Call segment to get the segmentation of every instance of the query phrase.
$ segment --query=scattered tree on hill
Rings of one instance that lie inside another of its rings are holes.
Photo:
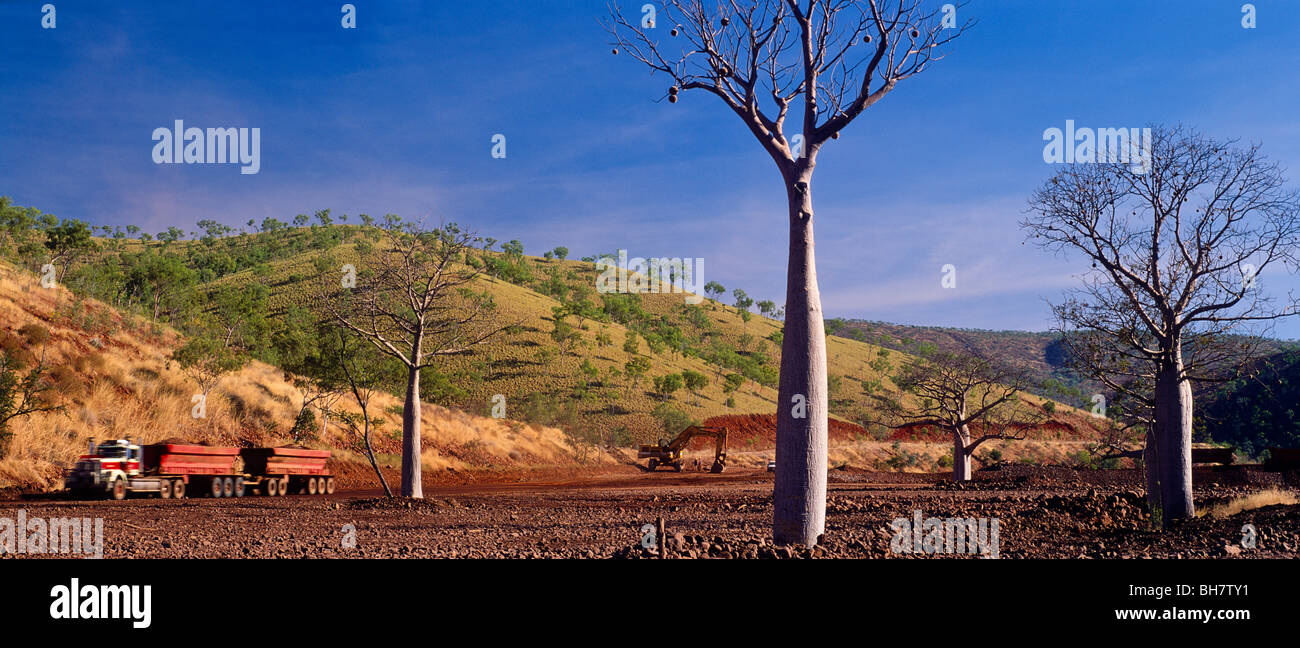
[[[824,531],[827,435],[826,350],[814,259],[812,177],[821,148],[899,84],[943,56],[939,48],[961,35],[969,25],[946,26],[941,8],[914,1],[850,0],[802,4],[791,0],[758,0],[724,3],[665,0],[658,19],[674,26],[678,36],[668,39],[636,17],[629,21],[615,5],[609,26],[616,50],[669,77],[668,98],[675,103],[679,93],[698,90],[716,97],[739,118],[779,168],[787,195],[789,246],[786,306],[786,334],[782,350],[777,431],[777,466],[774,494],[774,540],[780,544],[815,545]],[[799,134],[787,136],[786,122],[793,107]],[[791,407],[799,399],[806,401],[805,408]]]
[[[685,388],[693,394],[698,404],[699,391],[707,386],[708,380],[706,376],[699,372],[690,369],[682,371],[682,376]]]
[[[725,378],[724,392],[729,395],[737,391],[745,383],[745,378],[743,375],[734,373],[728,373]]]
[[[748,296],[746,292],[742,289],[735,289],[733,292],[733,297],[735,301],[734,305],[738,312],[748,312],[748,309],[753,306],[754,300]]]
[[[723,285],[716,281],[711,281],[705,284],[704,290],[714,302],[717,302],[721,295],[725,294],[726,290]]]
[[[673,393],[679,390],[685,385],[682,376],[676,373],[671,373],[654,379],[655,392],[665,398],[671,397]]]
[[[637,387],[640,381],[651,368],[651,361],[647,358],[643,356],[636,356],[625,362],[624,372],[633,388]]]
[[[883,423],[892,429],[907,426],[935,426],[949,433],[953,442],[953,481],[968,481],[971,477],[971,457],[979,446],[989,440],[1023,440],[1029,426],[1040,422],[1043,417],[1035,408],[1021,407],[1019,396],[1026,383],[1023,373],[1005,369],[982,357],[944,351],[931,353],[904,366],[895,382],[902,393],[912,395],[917,404],[914,408],[906,407],[900,398],[884,400]]]
[[[556,316],[553,321],[553,329],[550,335],[551,339],[555,342],[561,355],[565,354],[571,344],[581,339],[582,335],[561,316]]]
[[[328,286],[329,295],[322,303],[338,324],[373,344],[378,350],[404,364],[407,374],[403,414],[402,496],[422,499],[420,373],[443,356],[468,352],[502,330],[488,323],[487,314],[495,306],[488,296],[471,292],[468,287],[477,275],[459,262],[473,237],[454,224],[424,231],[413,226],[384,230],[389,244],[361,261],[366,274],[357,277],[356,288],[339,288],[334,278]]]
[[[1241,149],[1233,142],[1214,141],[1186,128],[1152,128],[1149,164],[1103,163],[1069,165],[1041,187],[1030,200],[1032,214],[1023,224],[1038,245],[1058,253],[1081,252],[1093,265],[1082,286],[1052,308],[1063,330],[1088,332],[1076,347],[1078,364],[1091,376],[1120,391],[1150,388],[1154,424],[1148,466],[1155,470],[1164,522],[1195,516],[1192,491],[1193,382],[1215,379],[1251,360],[1258,337],[1269,322],[1300,313],[1300,299],[1292,295],[1279,302],[1262,291],[1265,273],[1279,267],[1295,269],[1300,261],[1300,199],[1286,187],[1279,166],[1263,157],[1257,144]]]
[[[57,278],[61,281],[68,269],[94,250],[95,246],[89,226],[84,222],[74,219],[64,219],[60,224],[47,230],[45,246],[52,254],[51,263],[56,266]]]
[[[636,333],[630,330],[625,330],[625,340],[622,348],[624,352],[635,356],[639,350],[639,340]]]
[[[197,328],[188,336],[184,344],[173,352],[171,359],[179,364],[186,375],[190,377],[199,387],[206,411],[207,397],[220,382],[224,376],[240,369],[247,363],[248,358],[224,343],[221,332],[213,327]]]
[[[165,247],[180,240],[184,235],[184,231],[174,226],[169,226],[167,230],[163,232],[159,232],[157,235],[158,240],[163,243],[164,247]]]
[[[559,246],[553,249],[555,257],[562,261],[566,259],[570,252],[568,248],[563,246]]]
[[[23,332],[29,344],[40,345],[43,351],[33,364],[24,361],[23,354],[7,348],[0,352],[0,459],[7,457],[13,433],[9,427],[14,420],[36,413],[56,411],[62,409],[42,396],[49,389],[46,382],[45,343],[48,337],[48,330],[38,327],[24,327]]]

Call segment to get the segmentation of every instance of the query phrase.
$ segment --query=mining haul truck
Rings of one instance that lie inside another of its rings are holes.
[[[293,493],[316,495],[335,492],[334,478],[326,466],[330,451],[286,447],[276,448],[244,448],[167,443],[144,445],[126,440],[112,440],[96,445],[93,439],[89,442],[89,453],[78,458],[74,467],[65,473],[64,487],[73,496],[108,496],[118,500],[124,499],[130,494],[155,495],[164,499],[206,495],[212,497],[241,497],[250,493],[271,496],[281,496]]]

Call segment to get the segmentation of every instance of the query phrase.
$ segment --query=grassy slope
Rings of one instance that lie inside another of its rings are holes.
[[[61,288],[43,289],[34,277],[0,263],[0,339],[8,346],[21,346],[39,354],[40,349],[24,344],[19,329],[32,322],[48,328],[51,336],[43,348],[52,371],[50,395],[65,408],[62,412],[37,414],[13,422],[14,439],[8,459],[0,460],[0,486],[46,487],[57,485],[60,471],[85,450],[87,438],[143,438],[146,443],[172,437],[223,444],[284,445],[302,399],[280,370],[257,361],[224,380],[209,397],[206,419],[193,419],[191,397],[198,389],[168,358],[179,342],[176,333],[90,300],[80,301]],[[614,460],[599,450],[577,447],[566,434],[557,429],[486,418],[426,404],[424,415],[425,468],[429,470],[492,468],[524,469],[587,462],[606,463]],[[395,466],[400,447],[400,417],[384,410],[400,407],[400,400],[381,393],[372,401],[372,410],[384,421],[374,443],[384,465]],[[333,424],[313,446],[332,449],[341,461],[362,462],[362,457],[351,450],[356,443]]]
[[[749,381],[734,394],[735,408],[726,407],[723,376],[729,371],[695,357],[684,357],[666,350],[655,355],[642,340],[638,353],[652,359],[652,370],[635,388],[625,378],[607,378],[611,370],[621,371],[631,356],[621,348],[627,329],[618,323],[584,322],[581,339],[564,354],[542,363],[537,350],[556,345],[549,335],[553,327],[552,309],[561,302],[525,287],[482,275],[476,288],[491,291],[499,308],[494,316],[498,324],[517,323],[523,327],[519,334],[498,336],[466,356],[446,358],[444,373],[471,371],[481,374],[484,380],[458,382],[470,395],[446,404],[487,414],[494,394],[506,396],[509,412],[531,394],[547,394],[562,402],[573,400],[585,358],[601,372],[584,399],[577,400],[579,413],[575,431],[600,444],[619,438],[650,442],[661,435],[658,421],[650,414],[663,400],[651,392],[650,378],[689,369],[706,374],[710,383],[696,395],[680,391],[668,401],[696,420],[727,414],[774,411],[777,397],[776,389]],[[843,337],[829,337],[828,342],[829,375],[841,377],[839,390],[833,393],[832,416],[856,423],[884,393],[897,391],[888,376],[911,356]],[[705,299],[703,306],[720,342],[737,349],[746,333],[753,339],[748,350],[762,349],[779,367],[780,347],[767,338],[781,329],[781,322],[756,315],[746,324],[733,308]],[[310,290],[287,281],[289,276],[312,277],[317,274],[311,260],[322,252],[310,252],[275,263],[267,282],[272,288],[272,310],[280,311],[292,300],[305,301]],[[679,312],[685,302],[682,294],[645,294],[642,306],[650,315],[669,317],[693,340],[699,333]],[[596,272],[593,263],[526,257],[537,280],[556,267],[573,274],[569,284],[595,286]],[[350,242],[329,252],[338,264],[362,262]],[[1074,425],[1087,428],[1087,418],[1063,406],[1058,417]],[[221,278],[217,283],[237,285],[256,279],[247,271]],[[613,342],[601,347],[595,339],[603,330]],[[1046,400],[1029,394],[1025,400],[1036,407]],[[880,385],[871,392],[863,381]],[[879,365],[883,353],[888,366]],[[615,435],[622,428],[629,435]]]

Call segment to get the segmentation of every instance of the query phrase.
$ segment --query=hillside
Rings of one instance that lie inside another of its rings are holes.
[[[672,409],[694,422],[725,414],[771,412],[776,406],[781,321],[755,314],[745,321],[736,308],[707,299],[697,306],[687,303],[682,294],[596,294],[597,269],[592,262],[516,255],[500,276],[492,277],[487,262],[473,289],[489,292],[498,308],[490,315],[494,324],[514,328],[465,355],[451,356],[425,380],[424,397],[439,404],[487,414],[495,394],[505,395],[508,415],[569,430],[583,441],[601,445],[630,446],[664,437],[664,426],[684,419],[663,413]],[[847,422],[860,422],[885,396],[899,396],[890,376],[912,355],[840,336],[827,338],[832,415]],[[278,316],[292,305],[309,306],[311,281],[318,267],[365,263],[356,237],[325,252],[309,252],[271,263],[264,280],[271,286],[269,312]],[[694,370],[707,377],[707,384],[696,392],[683,389],[667,396],[653,390],[653,378]],[[583,314],[565,318],[575,328],[576,338],[561,345],[554,337],[556,308]],[[212,288],[244,285],[257,280],[252,270],[230,274],[210,284]],[[626,366],[634,356],[648,359],[651,368],[641,380],[627,376]],[[735,391],[727,391],[727,375],[744,377]],[[507,255],[478,250],[483,259],[501,259]],[[1027,396],[1029,406],[1041,405],[1043,398]],[[636,338],[635,351],[625,347],[630,335]]]
[[[1256,362],[1250,368],[1249,375],[1221,385],[1207,397],[1197,411],[1195,425],[1197,438],[1227,443],[1239,448],[1247,455],[1259,457],[1270,447],[1300,447],[1300,351],[1292,350],[1271,355]]]
[[[192,417],[194,383],[168,358],[180,341],[176,332],[133,315],[124,315],[96,301],[78,299],[62,288],[45,289],[32,277],[0,263],[0,347],[42,355],[51,370],[49,399],[64,409],[17,419],[12,425],[14,434],[7,458],[0,460],[0,486],[48,487],[57,485],[61,470],[83,452],[89,438],[140,438],[148,443],[175,436],[202,443],[267,446],[288,443],[302,396],[279,369],[255,361],[226,379],[210,394],[205,419]],[[615,459],[596,449],[581,449],[560,429],[482,417],[427,404],[424,410],[424,467],[433,472],[611,463]],[[373,437],[381,465],[395,469],[400,451],[400,400],[380,393],[371,404],[381,430]],[[358,449],[357,438],[331,424],[308,445],[333,450],[343,466],[335,468],[371,486],[373,476]],[[342,398],[335,407],[343,412],[357,409]]]
[[[1057,334],[1049,332],[1003,331],[916,326],[859,320],[830,320],[828,324],[828,333],[833,330],[833,335],[866,341],[894,350],[913,350],[917,344],[929,344],[942,351],[977,354],[1004,365],[1020,367],[1029,372],[1035,394],[1082,408],[1088,407],[1091,394],[1103,392],[1101,384],[1075,373],[1068,365],[1068,359]]]
[[[386,242],[378,227],[334,224],[326,211],[316,213],[321,224],[306,226],[302,215],[294,228],[269,218],[250,233],[208,222],[187,241],[180,229],[128,239],[120,229],[84,240],[62,278],[63,288],[0,317],[16,348],[32,346],[17,333],[31,318],[58,323],[50,345],[59,364],[73,367],[67,383],[90,385],[95,391],[74,397],[64,419],[44,414],[23,422],[12,455],[36,457],[43,479],[81,447],[84,436],[194,436],[223,442],[264,443],[288,438],[303,397],[281,369],[279,342],[294,314],[316,310],[316,286],[349,264],[360,267]],[[495,305],[487,319],[505,331],[466,353],[445,357],[421,375],[422,399],[448,409],[426,409],[426,432],[450,417],[465,421],[463,435],[427,440],[432,467],[492,467],[611,459],[610,453],[671,434],[688,422],[729,415],[770,414],[775,408],[781,322],[709,300],[693,306],[680,294],[600,294],[595,290],[597,271],[591,260],[566,260],[567,250],[529,257],[516,240],[493,250],[493,239],[481,239],[459,262],[480,272],[468,289],[490,295]],[[243,299],[242,352],[253,360],[216,390],[229,408],[213,407],[205,426],[187,418],[195,385],[167,360],[196,324],[221,318],[221,303]],[[913,358],[905,352],[843,337],[828,338],[832,416],[848,424],[866,420],[882,398],[899,396],[890,376]],[[8,207],[8,231],[0,231],[0,253],[35,272],[46,255],[39,244],[51,224],[14,229],[13,222],[42,223],[42,216],[25,217]],[[1078,432],[1073,443],[1094,438],[1093,419],[1078,411],[1059,406],[1054,417]],[[40,293],[33,275],[6,269],[15,305]],[[399,434],[400,399],[383,396],[384,433],[392,443]],[[527,422],[541,437],[520,439],[522,423],[486,419],[498,395],[504,397],[505,419]],[[871,442],[892,453],[889,430],[863,430],[844,444]],[[660,388],[656,383],[668,376],[697,378],[696,389]],[[756,437],[745,440],[747,450],[770,455],[770,440]],[[343,448],[348,443],[329,427],[317,443]],[[19,461],[6,464],[11,480],[32,481]],[[104,350],[84,348],[95,337],[112,340]],[[1043,409],[1044,399],[1027,395],[1022,406]],[[633,359],[642,364],[642,375],[628,371]],[[941,443],[931,453],[936,461],[945,451]],[[110,369],[103,374],[92,363],[103,361]],[[401,393],[400,384],[387,384],[389,393]]]
[[[1080,375],[1069,366],[1068,354],[1056,333],[1006,330],[1002,331],[904,325],[860,320],[828,320],[828,334],[869,342],[883,348],[911,352],[918,345],[931,345],[942,351],[978,354],[1007,366],[1019,367],[1028,371],[1034,386],[1031,391],[1039,396],[1059,401],[1084,409],[1089,408],[1092,394],[1109,392],[1101,383]],[[1296,342],[1270,339],[1261,341],[1261,352],[1267,356],[1296,348]]]

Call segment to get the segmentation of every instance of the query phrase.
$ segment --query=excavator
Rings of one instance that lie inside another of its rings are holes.
[[[709,472],[721,473],[725,470],[727,453],[726,452],[727,429],[718,427],[689,426],[675,438],[669,441],[660,440],[658,444],[641,445],[638,454],[638,458],[649,459],[648,470],[652,472],[662,465],[671,466],[675,471],[680,472],[684,463],[681,454],[692,439],[699,438],[711,438],[715,440],[715,460]]]

